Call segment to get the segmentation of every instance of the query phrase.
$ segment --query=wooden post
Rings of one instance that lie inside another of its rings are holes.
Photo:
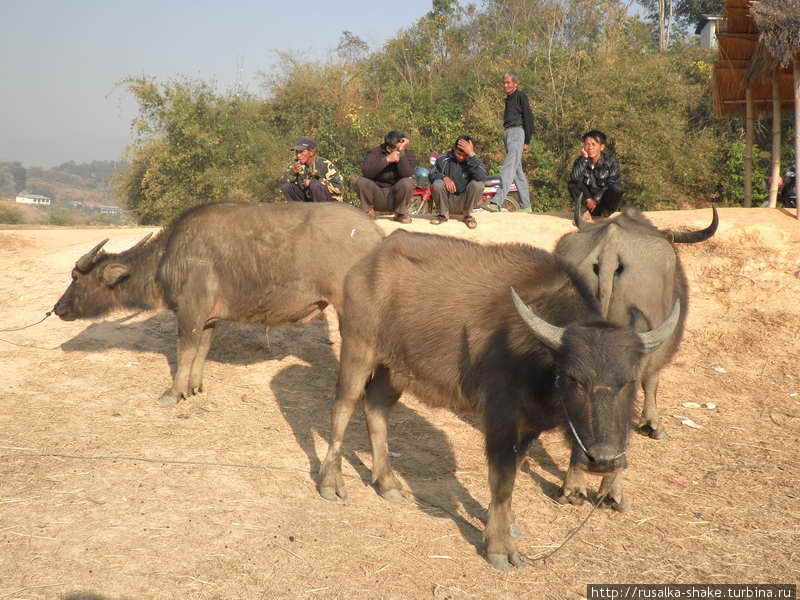
[[[781,103],[779,81],[781,75],[780,69],[776,68],[773,74],[772,83],[772,101],[773,105],[772,118],[772,145],[771,168],[771,180],[769,192],[769,207],[774,209],[777,205],[778,187],[780,176],[781,154]]]
[[[793,62],[794,96],[795,138],[795,187],[800,187],[797,183],[800,172],[800,56],[795,55]],[[800,200],[796,204],[796,217],[800,221]]]
[[[749,84],[746,89],[746,143],[744,161],[744,207],[752,207],[752,183],[753,129],[753,113],[752,88]]]

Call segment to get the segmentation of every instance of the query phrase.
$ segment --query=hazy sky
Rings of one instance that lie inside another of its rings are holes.
[[[377,49],[399,29],[407,27],[431,9],[431,0],[403,0],[388,3],[380,0],[308,0],[301,2],[270,0],[229,0],[225,1],[177,0],[0,0],[0,150],[0,161],[20,161],[26,166],[51,167],[70,160],[82,162],[119,159],[130,140],[130,123],[138,108],[125,89],[115,84],[129,76],[149,75],[163,81],[183,76],[216,83],[220,92],[240,84],[253,93],[260,91],[255,73],[269,70],[274,61],[274,50],[298,51],[323,60],[336,46],[343,30],[350,30]]]

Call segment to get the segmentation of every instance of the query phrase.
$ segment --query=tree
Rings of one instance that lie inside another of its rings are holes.
[[[19,163],[14,163],[11,169],[12,176],[14,181],[14,193],[18,194],[24,190],[26,185],[27,179],[27,172],[25,168]]]

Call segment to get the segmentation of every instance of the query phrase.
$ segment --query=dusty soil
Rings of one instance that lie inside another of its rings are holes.
[[[768,209],[723,209],[719,234],[706,243],[678,248],[691,284],[690,318],[681,351],[662,376],[660,404],[670,438],[661,442],[634,434],[626,491],[633,508],[625,515],[598,509],[572,539],[547,561],[535,559],[560,545],[587,518],[592,506],[560,506],[555,501],[569,454],[560,434],[547,434],[532,450],[515,487],[515,512],[525,532],[519,544],[528,568],[504,574],[491,569],[482,556],[482,532],[488,493],[481,435],[474,422],[405,397],[393,414],[390,442],[395,467],[413,499],[401,506],[384,502],[369,485],[370,457],[363,418],[357,415],[349,430],[345,466],[350,499],[336,505],[320,498],[315,487],[320,461],[326,452],[339,346],[335,315],[312,323],[264,330],[229,324],[218,334],[207,366],[206,393],[173,407],[161,407],[156,399],[167,386],[175,364],[175,320],[170,313],[117,314],[96,322],[62,322],[54,316],[37,326],[0,334],[0,599],[281,598],[582,598],[588,583],[796,583],[800,577],[800,300],[800,224],[787,213]],[[109,250],[128,248],[151,229],[24,229],[0,229],[0,330],[36,323],[66,288],[73,262],[103,237],[110,237]],[[482,214],[475,232],[455,221],[436,227],[417,219],[407,228],[489,241],[522,241],[548,249],[572,226],[567,219],[542,215]],[[710,222],[709,210],[650,213],[658,226],[700,228]],[[715,407],[688,408],[686,401]],[[381,220],[387,232],[398,225]],[[687,418],[701,428],[681,424]]]

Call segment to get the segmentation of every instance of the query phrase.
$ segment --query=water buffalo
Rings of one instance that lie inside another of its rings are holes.
[[[55,306],[54,312],[64,320],[97,317],[119,308],[175,311],[178,323],[178,351],[177,370],[171,387],[161,397],[162,404],[170,404],[202,390],[203,368],[217,321],[226,320],[265,326],[309,320],[331,303],[338,309],[342,302],[344,278],[349,269],[383,239],[383,234],[367,216],[352,207],[338,203],[313,204],[309,203],[269,204],[221,203],[202,205],[186,212],[149,241],[149,235],[135,246],[119,254],[108,254],[101,250],[107,238],[78,260],[72,272],[72,282]]]
[[[642,364],[641,383],[645,397],[640,424],[641,430],[656,439],[664,438],[666,433],[659,420],[656,401],[660,370],[672,359],[682,338],[688,307],[688,284],[679,258],[670,242],[691,243],[703,241],[714,235],[718,225],[718,214],[714,207],[712,222],[705,230],[690,232],[660,231],[635,208],[627,208],[622,214],[610,219],[587,224],[578,217],[579,231],[567,234],[558,241],[554,253],[572,266],[599,301],[603,317],[618,325],[631,324],[631,318],[639,319],[635,327],[647,329],[660,325],[668,316],[676,300],[681,301],[681,312],[677,326],[672,335],[659,350],[649,355]]]
[[[563,425],[573,448],[561,500],[579,503],[587,495],[584,472],[603,475],[601,490],[615,507],[624,509],[621,471],[626,467],[629,424],[641,359],[670,336],[679,316],[677,302],[671,319],[652,331],[638,333],[628,326],[615,326],[602,318],[597,300],[574,273],[553,255],[522,244],[482,245],[458,239],[399,231],[392,233],[372,254],[353,268],[345,281],[345,302],[341,317],[342,348],[332,421],[332,442],[321,469],[320,494],[329,501],[346,495],[341,469],[342,442],[346,427],[359,398],[365,394],[365,409],[373,456],[372,479],[384,499],[402,500],[401,487],[392,470],[387,449],[388,412],[406,389],[432,406],[472,411],[482,415],[491,497],[485,536],[488,561],[499,570],[523,565],[512,540],[511,496],[518,467],[531,442],[543,431]]]

